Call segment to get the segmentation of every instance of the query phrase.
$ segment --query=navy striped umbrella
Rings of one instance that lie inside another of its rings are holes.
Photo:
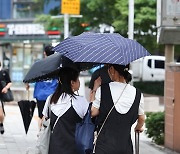
[[[98,63],[115,64],[126,65],[133,61],[142,57],[150,55],[150,53],[140,44],[137,41],[122,37],[120,34],[116,33],[102,33],[104,34],[99,33],[85,32],[77,36],[71,37],[70,37],[61,42],[56,46],[52,49],[56,52],[59,52],[70,59],[74,62],[83,62]]]

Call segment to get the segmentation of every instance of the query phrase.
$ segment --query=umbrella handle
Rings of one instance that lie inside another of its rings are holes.
[[[28,88],[27,93],[27,98],[29,101],[30,96],[30,92]]]
[[[139,154],[139,132],[135,132],[135,154]]]

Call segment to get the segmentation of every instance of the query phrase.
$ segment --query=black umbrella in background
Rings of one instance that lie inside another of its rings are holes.
[[[33,115],[36,105],[36,102],[34,101],[24,100],[19,101],[18,103],[21,113],[23,121],[26,134],[27,134],[29,128]]]
[[[23,82],[27,83],[40,81],[45,80],[46,80],[58,77],[59,72],[61,67],[70,67],[75,69],[79,69],[77,65],[69,59],[65,57],[61,54],[60,53],[56,53],[54,54],[49,56],[45,58],[34,63],[26,75],[23,81]]]
[[[89,87],[92,91],[94,86],[94,81],[100,76],[102,80],[101,84],[105,84],[111,82],[111,80],[108,74],[108,67],[106,66],[102,66],[104,67],[101,67],[94,72],[93,73],[91,77],[90,84],[89,82]]]

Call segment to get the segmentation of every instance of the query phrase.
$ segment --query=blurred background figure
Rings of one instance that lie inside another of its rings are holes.
[[[102,66],[102,64],[99,68],[98,66],[98,70],[97,68],[94,72],[91,73],[93,73],[91,77],[90,84],[89,82],[90,94],[90,98],[93,96],[91,96],[93,93],[93,91],[92,91],[94,87],[94,81],[99,77],[100,77],[102,81],[101,80],[101,84],[106,84],[112,82],[112,81],[108,74],[108,66],[106,65]]]
[[[178,64],[180,61],[180,55],[177,60]]]
[[[0,92],[1,90],[0,97],[0,102],[1,100],[0,105],[0,133],[3,134],[4,134],[4,128],[3,124],[5,112],[4,107],[4,102],[2,100],[2,95],[3,93],[7,93],[9,88],[10,88],[12,84],[11,81],[9,74],[6,70],[2,70],[1,63],[0,61]],[[5,83],[5,87],[3,83],[3,81]]]
[[[56,79],[50,79],[52,80],[40,81],[35,83],[34,92],[34,98],[35,98],[37,102],[38,112],[38,116],[39,118],[38,125],[40,129],[42,122],[42,117],[43,117],[42,113],[46,100],[49,95],[53,94],[56,89],[58,82],[58,80]],[[54,54],[54,51],[52,51],[52,46],[49,45],[45,47],[44,51],[44,55],[45,59],[46,57],[51,55]],[[29,89],[29,85],[27,85],[27,89]]]

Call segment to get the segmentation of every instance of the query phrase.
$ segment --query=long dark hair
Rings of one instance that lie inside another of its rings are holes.
[[[71,87],[71,81],[77,81],[78,77],[79,77],[79,73],[78,71],[71,68],[63,68],[60,70],[59,77],[59,83],[56,90],[52,96],[50,103],[52,103],[56,104],[59,98],[62,94],[64,94],[63,98],[64,97],[68,94],[72,96],[73,97],[75,97],[76,94],[73,91]]]
[[[109,66],[109,67],[113,66],[114,68],[119,74],[120,75],[124,77],[126,81],[126,83],[129,83],[132,79],[132,75],[128,72],[129,68],[129,64],[125,66],[124,65],[112,64],[110,65]]]

